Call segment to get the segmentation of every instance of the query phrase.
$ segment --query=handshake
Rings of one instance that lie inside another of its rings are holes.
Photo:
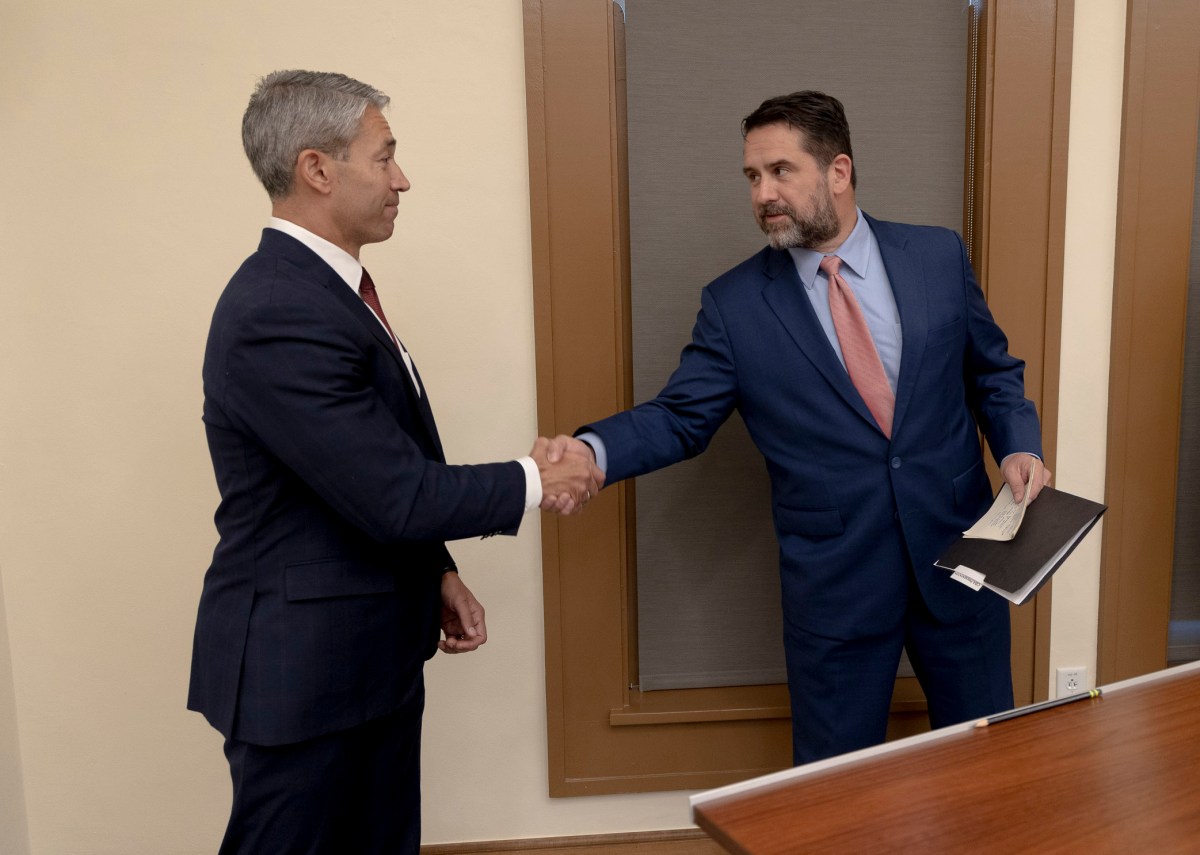
[[[540,472],[543,495],[540,509],[561,514],[580,513],[589,501],[598,494],[603,486],[605,477],[595,464],[594,454],[589,445],[573,437],[560,435],[552,439],[539,436],[530,453]]]

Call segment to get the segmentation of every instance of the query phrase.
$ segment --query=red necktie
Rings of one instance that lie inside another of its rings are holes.
[[[832,318],[847,370],[853,383],[884,434],[890,439],[895,405],[894,396],[859,303],[846,281],[840,274],[841,258],[829,254],[822,259],[820,267],[829,278],[829,301]]]
[[[367,305],[372,309],[389,333],[393,342],[398,349],[418,396],[421,396],[421,386],[412,363],[410,356],[390,326],[382,309],[374,283],[368,272],[363,267],[359,290],[360,296]]]
[[[382,309],[374,283],[368,272],[363,267],[359,290],[360,295],[364,301],[373,311],[387,329],[393,340],[399,348],[398,339],[390,326]]]

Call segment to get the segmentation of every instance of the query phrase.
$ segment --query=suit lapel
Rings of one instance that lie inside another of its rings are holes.
[[[873,417],[838,358],[818,320],[789,253],[783,250],[768,250],[764,271],[768,281],[763,290],[763,297],[799,348],[842,399],[864,419],[878,429]]]
[[[417,368],[414,360],[412,365],[413,375],[416,377],[422,391],[420,395],[416,395],[415,391],[409,383],[410,399],[415,398],[415,405],[420,412],[427,431],[437,453],[437,461],[445,463],[445,457],[429,400],[428,389]]]
[[[379,343],[390,356],[406,390],[409,404],[412,410],[420,415],[420,420],[440,459],[444,457],[431,408],[428,402],[428,394],[414,364],[411,376],[396,343],[363,300],[346,286],[337,274],[331,272],[331,280],[327,286]],[[418,394],[413,384],[413,376],[417,377],[423,393]]]
[[[380,344],[391,357],[407,394],[410,412],[416,412],[439,461],[444,462],[444,454],[424,384],[414,364],[413,373],[421,384],[422,394],[418,395],[396,344],[368,306],[318,255],[290,236],[273,229],[265,229],[259,250],[285,257],[302,269],[311,272],[316,280],[344,306],[350,313]]]
[[[925,283],[925,275],[918,256],[909,248],[907,239],[888,226],[868,216],[867,220],[878,243],[900,316],[902,331],[902,350],[893,426],[893,437],[900,430],[920,371],[928,330],[928,290]]]

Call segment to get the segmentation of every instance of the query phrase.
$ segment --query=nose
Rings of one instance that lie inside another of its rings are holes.
[[[394,172],[392,183],[392,187],[398,192],[405,192],[410,189],[411,185],[401,168],[393,160]]]
[[[774,181],[768,176],[761,176],[758,181],[751,186],[752,203],[758,205],[777,200],[777,187]]]

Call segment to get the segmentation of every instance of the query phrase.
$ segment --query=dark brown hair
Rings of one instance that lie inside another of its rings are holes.
[[[849,127],[842,104],[838,99],[817,91],[804,90],[766,100],[742,120],[741,129],[743,137],[756,128],[777,124],[784,124],[800,132],[803,147],[825,169],[838,154],[846,154],[853,161]],[[856,171],[852,165],[851,186],[856,187]]]

